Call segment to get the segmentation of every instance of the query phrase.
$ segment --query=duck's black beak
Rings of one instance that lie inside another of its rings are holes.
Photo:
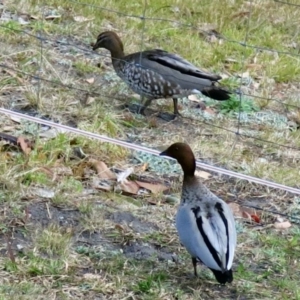
[[[103,42],[103,38],[100,33],[95,43],[91,43],[92,49],[95,50],[99,48],[101,48],[102,40]]]
[[[96,43],[91,43],[92,48],[94,51],[99,48],[101,48],[99,46],[99,42],[97,39]]]
[[[163,156],[168,156],[167,151],[168,150],[166,150],[162,152],[158,155]]]

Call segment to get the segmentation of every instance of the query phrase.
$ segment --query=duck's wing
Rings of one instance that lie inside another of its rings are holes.
[[[144,51],[144,58],[150,61],[158,63],[162,67],[169,68],[174,71],[178,71],[183,74],[195,77],[202,79],[207,79],[211,81],[219,81],[222,77],[218,75],[206,72],[201,70],[191,63],[180,56],[175,54],[170,53],[166,51],[158,49],[153,49],[155,50]]]
[[[227,266],[231,266],[228,268],[231,268],[234,256],[237,241],[237,237],[235,223],[233,213],[229,206],[223,201],[218,200],[221,202],[217,202],[215,206],[216,209],[221,216],[223,216],[223,219],[226,219],[227,225],[228,247],[228,252],[229,254],[227,258]]]
[[[202,203],[192,207],[188,205],[183,205],[179,208],[176,219],[176,225],[181,242],[185,246],[192,257],[195,257],[202,261],[207,267],[224,272],[231,268],[234,253],[236,236],[235,232],[232,228],[233,224],[230,216],[227,216],[227,210],[223,208],[222,203],[217,202],[216,206],[214,206],[207,211],[207,206]]]

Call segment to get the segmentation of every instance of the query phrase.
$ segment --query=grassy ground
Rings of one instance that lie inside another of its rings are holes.
[[[195,151],[197,158],[230,169],[299,188],[299,129],[299,85],[300,65],[298,40],[300,8],[269,1],[217,1],[149,1],[148,5],[123,0],[113,1],[23,1],[9,0],[2,5],[0,23],[1,63],[9,68],[0,68],[1,106],[38,114],[62,123],[155,148],[177,141],[187,141]],[[0,193],[1,261],[0,299],[260,299],[300,299],[299,279],[300,239],[299,225],[295,224],[289,229],[277,230],[272,227],[277,215],[265,213],[260,216],[263,225],[251,224],[237,215],[238,245],[234,268],[235,279],[232,285],[220,287],[206,268],[199,266],[200,279],[192,276],[190,258],[178,241],[173,220],[177,204],[167,203],[161,194],[134,198],[96,189],[93,183],[98,176],[85,159],[80,159],[73,150],[80,147],[89,158],[105,161],[109,167],[123,168],[147,161],[150,168],[142,174],[163,177],[171,182],[173,193],[179,197],[180,183],[169,171],[161,172],[157,159],[137,153],[133,154],[123,148],[61,133],[51,139],[47,133],[42,134],[37,125],[1,116],[0,122],[2,130],[15,136],[24,135],[36,139],[36,148],[28,157],[8,144],[1,143]],[[134,96],[113,72],[107,51],[92,52],[90,45],[100,31],[115,30],[123,39],[126,53],[153,48],[162,48],[181,55],[197,65],[227,77],[223,84],[233,88],[241,88],[244,94],[240,108],[239,96],[221,104],[205,99],[207,105],[213,112],[200,110],[195,103],[183,98],[181,105],[182,118],[168,124],[156,117],[156,111],[172,111],[172,100],[154,101],[145,118],[117,108],[125,101],[132,101]],[[256,205],[269,210],[292,214],[297,217],[300,211],[300,200],[292,195],[228,178],[214,176],[205,183],[224,200],[238,200],[242,203]],[[273,142],[274,144],[235,135],[240,119],[239,133]],[[49,81],[39,82],[27,73],[41,76]],[[144,10],[147,19],[145,23],[131,15],[142,16]],[[245,42],[261,48],[247,47],[233,41]],[[42,35],[46,40],[36,39],[35,35]],[[282,54],[264,49],[277,49]]]

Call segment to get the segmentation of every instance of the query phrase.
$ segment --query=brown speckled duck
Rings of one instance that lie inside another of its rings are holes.
[[[213,99],[222,101],[230,98],[230,92],[214,84],[221,79],[221,76],[204,72],[189,62],[178,55],[169,53],[159,49],[149,50],[135,53],[125,56],[124,51],[123,44],[118,35],[112,31],[106,31],[98,35],[96,43],[93,46],[93,50],[100,48],[104,48],[110,51],[114,69],[118,76],[126,82],[126,83],[133,91],[147,99],[144,105],[140,111],[142,115],[153,99],[173,97],[174,111],[174,116],[179,115],[178,106],[178,98],[194,94],[200,93]]]
[[[175,143],[159,155],[175,158],[182,167],[184,175],[182,189],[181,202],[178,209],[176,217],[176,226],[180,240],[191,256],[194,269],[195,276],[197,276],[197,271],[196,266],[197,262],[201,262],[207,266],[214,274],[217,281],[222,284],[229,283],[233,281],[232,266],[237,238],[233,213],[228,205],[209,190],[194,174],[196,166],[194,155],[190,147],[184,143]]]

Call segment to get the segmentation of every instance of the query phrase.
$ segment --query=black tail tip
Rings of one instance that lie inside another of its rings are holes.
[[[223,273],[222,271],[218,271],[218,270],[211,269],[211,270],[214,274],[215,277],[217,281],[221,284],[231,283],[233,280],[233,274],[231,269]]]
[[[215,100],[222,101],[230,99],[231,94],[232,93],[224,89],[217,87],[213,86],[209,88],[207,88],[201,91],[202,94],[206,96]]]

